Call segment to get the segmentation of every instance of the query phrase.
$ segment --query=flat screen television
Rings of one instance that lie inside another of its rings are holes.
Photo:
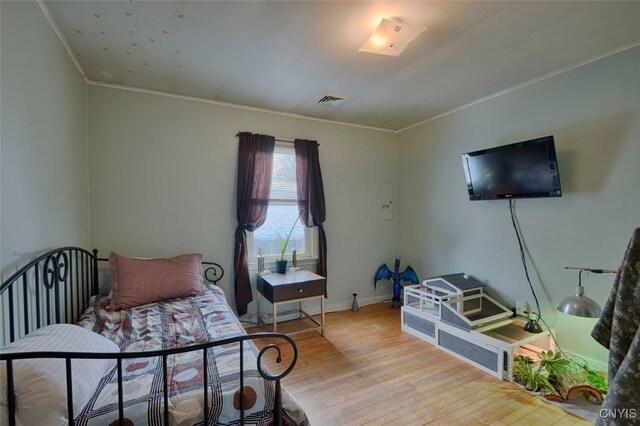
[[[554,140],[553,136],[539,138],[502,146],[465,153],[462,157],[466,181],[470,200],[486,200],[520,198],[560,197],[562,194]]]

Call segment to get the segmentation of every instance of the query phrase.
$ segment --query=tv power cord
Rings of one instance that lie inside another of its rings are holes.
[[[524,328],[525,331],[532,333],[539,333],[543,331],[539,323],[542,319],[539,302],[528,272],[526,257],[518,228],[516,224],[514,211],[515,207],[511,199],[509,199],[509,209],[512,223],[517,239],[520,252],[521,260],[524,270],[526,278],[535,301],[537,312],[528,313],[528,318]],[[532,314],[538,317],[533,319]]]

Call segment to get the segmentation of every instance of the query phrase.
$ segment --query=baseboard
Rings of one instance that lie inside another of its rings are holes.
[[[352,301],[345,301],[343,302],[336,302],[325,305],[325,313],[345,311],[352,309]],[[390,302],[391,298],[391,294],[387,295],[358,299],[358,304],[360,307],[385,302]],[[297,311],[286,310],[278,313],[278,321],[285,321],[299,318]],[[317,315],[321,313],[319,303],[314,302],[314,307],[304,306],[305,311],[311,315]],[[270,324],[273,322],[273,318],[270,303],[269,308],[265,310],[262,315],[262,319],[265,323]],[[256,312],[251,312],[246,315],[240,318],[251,322],[256,322]]]
[[[358,304],[360,307],[370,305],[387,301],[390,302],[392,295],[390,294],[388,295],[378,296],[360,299],[358,299]],[[342,302],[329,304],[325,306],[325,312],[336,312],[348,310],[352,310],[352,301],[346,301]],[[318,306],[313,309],[307,309],[308,312],[315,315],[320,313],[320,307]]]

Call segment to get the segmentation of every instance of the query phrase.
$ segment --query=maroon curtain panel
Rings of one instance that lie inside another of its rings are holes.
[[[326,217],[325,197],[322,176],[319,159],[319,145],[316,141],[296,139],[294,141],[296,159],[297,181],[297,191],[298,205],[303,212],[301,218],[304,224],[308,227],[318,227],[318,264],[317,273],[323,277],[327,277],[327,248],[326,235],[323,227]]]
[[[239,132],[239,149],[237,175],[237,220],[238,224],[235,235],[234,264],[235,280],[234,284],[236,307],[239,316],[247,313],[247,306],[253,299],[248,268],[247,245],[246,231],[253,231],[259,228],[265,222],[267,215],[270,193],[275,138],[272,136]]]

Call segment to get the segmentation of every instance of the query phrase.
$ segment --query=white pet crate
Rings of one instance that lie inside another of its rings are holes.
[[[402,330],[422,339],[455,356],[499,378],[511,381],[513,357],[519,354],[528,355],[535,359],[542,350],[555,349],[550,333],[546,331],[536,334],[523,331],[524,323],[513,318],[510,310],[485,294],[482,283],[461,273],[425,280],[422,284],[404,287],[404,304],[401,317]]]

